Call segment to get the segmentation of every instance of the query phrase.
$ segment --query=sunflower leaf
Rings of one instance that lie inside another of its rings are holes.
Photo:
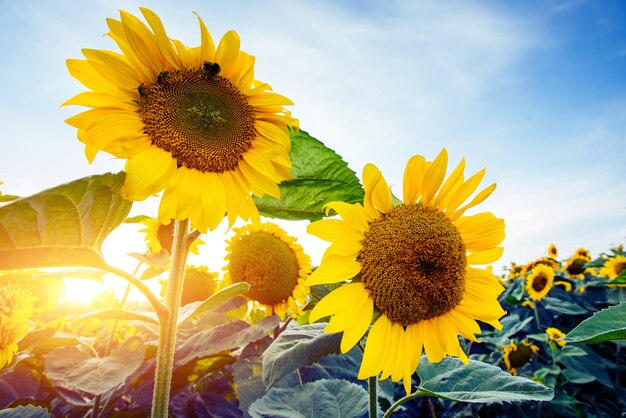
[[[116,347],[110,355],[103,357],[96,357],[93,353],[81,350],[79,346],[72,346],[55,349],[47,355],[45,362],[46,372],[49,377],[61,382],[63,386],[83,391],[94,395],[101,394],[123,382],[129,376],[140,366],[144,358],[144,346],[140,337],[132,336],[123,342],[120,346]]]
[[[0,411],[0,418],[46,418],[51,417],[47,409],[41,407],[30,405],[26,405],[24,406],[18,406],[14,408],[7,408]]]
[[[290,220],[319,220],[325,216],[324,205],[333,201],[341,201],[349,203],[363,203],[364,192],[359,180],[354,172],[340,156],[304,131],[290,131],[291,141],[291,151],[290,156],[292,164],[291,173],[293,178],[282,182],[279,186],[281,196],[277,198],[266,196],[259,198],[255,197],[254,200],[261,215],[274,218],[280,218]]]
[[[246,292],[250,289],[250,285],[244,281],[239,283],[236,283],[225,288],[212,295],[202,302],[198,302],[187,310],[181,310],[179,318],[179,325],[184,323],[202,313],[205,312],[218,309],[229,302],[234,298]]]
[[[317,417],[326,416],[352,418],[366,417],[368,409],[368,394],[361,386],[344,380],[335,379],[331,380],[320,380],[291,388],[273,388],[249,407],[248,412],[254,418],[267,416],[288,418],[297,417]]]
[[[495,366],[472,360],[465,366],[459,359],[452,357],[445,357],[440,363],[429,363],[425,355],[421,360],[417,370],[421,382],[417,392],[427,395],[453,401],[470,402],[476,403],[509,402],[531,400],[542,401],[553,399],[554,393],[552,389],[526,378],[513,376]]]
[[[108,174],[83,178],[16,201],[0,208],[0,270],[29,268],[70,266],[101,267],[106,264],[100,251],[104,239],[123,221],[130,210],[132,203],[121,198],[118,193],[124,182],[124,173]]]
[[[595,313],[591,317],[586,319],[571,331],[567,335],[564,340],[571,343],[590,344],[594,344],[606,341],[622,340],[626,338],[626,303],[623,303]]]
[[[286,329],[276,339],[263,354],[263,380],[268,389],[272,386],[282,377],[301,367],[310,365],[326,355],[340,353],[341,333],[329,334],[323,331],[327,323],[315,323]]]
[[[158,320],[156,316],[153,312],[136,312],[117,309],[106,309],[97,311],[90,312],[77,316],[72,320],[99,319],[112,319],[129,321],[132,320],[137,320],[153,324],[158,325]]]

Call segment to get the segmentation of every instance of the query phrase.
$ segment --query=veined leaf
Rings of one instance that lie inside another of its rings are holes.
[[[325,217],[324,205],[333,201],[341,201],[349,203],[363,203],[364,191],[355,173],[340,156],[304,131],[290,131],[291,141],[291,151],[290,156],[292,164],[291,173],[293,178],[282,182],[279,186],[281,194],[280,198],[274,198],[270,196],[259,198],[255,197],[254,200],[260,213],[265,216],[290,220],[317,220]]]
[[[459,359],[452,357],[445,357],[440,363],[429,363],[427,358],[423,355],[417,369],[421,383],[417,390],[431,396],[454,401],[488,403],[495,402],[500,403],[504,401],[508,402],[529,400],[542,401],[551,400],[554,394],[552,389],[526,378],[513,376],[497,367],[471,359],[469,365],[464,365]]]
[[[368,394],[361,386],[344,380],[332,379],[334,380],[320,380],[292,388],[273,388],[264,396],[256,401],[249,407],[248,411],[252,417],[269,417],[294,418],[327,417],[357,418],[367,416],[368,406]]]
[[[323,331],[327,324],[322,322],[285,329],[267,349],[262,356],[263,372],[263,380],[268,389],[281,378],[286,375],[301,367],[310,365],[326,355],[340,352],[341,333],[329,334]]]
[[[49,377],[61,382],[63,386],[83,391],[94,395],[101,394],[123,382],[129,376],[141,365],[144,357],[144,347],[141,338],[133,336],[123,342],[120,346],[116,347],[110,355],[100,358],[82,350],[77,346],[64,347],[51,351],[46,358],[46,372]]]
[[[0,411],[0,418],[49,418],[50,416],[48,410],[44,408],[31,405],[27,405],[25,406],[18,406],[14,408],[7,408]]]
[[[122,199],[118,193],[124,182],[124,173],[108,174],[83,178],[16,201],[0,208],[0,270],[28,268],[70,266],[102,267],[105,263],[100,251],[103,241],[124,219],[130,210],[132,202]]]
[[[608,341],[626,339],[626,302],[594,313],[592,317],[586,319],[571,331],[567,335],[564,340],[571,343],[576,343],[593,344]]]
[[[217,309],[229,302],[234,298],[248,291],[250,287],[249,283],[242,282],[240,283],[236,283],[220,290],[216,293],[197,305],[197,307],[186,310],[181,309],[178,322],[180,324],[185,322],[202,313]]]

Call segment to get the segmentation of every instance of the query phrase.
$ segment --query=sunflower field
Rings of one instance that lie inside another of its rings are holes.
[[[401,182],[388,182],[375,164],[367,164],[359,177],[337,153],[303,130],[287,108],[291,101],[254,77],[254,57],[240,50],[239,34],[230,30],[216,44],[199,16],[200,46],[189,47],[168,36],[157,14],[141,7],[141,18],[122,10],[119,20],[107,19],[108,35],[121,51],[83,49],[84,59],[68,59],[68,71],[87,88],[63,104],[89,108],[68,119],[91,162],[100,151],[125,160],[124,172],[92,175],[25,197],[0,192],[0,417],[430,417],[615,417],[626,412],[626,350],[622,349],[626,333],[626,253],[621,245],[593,257],[585,247],[563,256],[553,244],[537,260],[514,264],[501,274],[490,267],[503,256],[506,220],[478,208],[497,189],[495,184],[480,187],[486,170],[466,174],[465,159],[450,165],[445,147],[437,156],[409,156]],[[146,243],[130,255],[137,263],[132,272],[111,264],[102,251],[104,240],[121,226],[133,227]],[[209,262],[191,265],[187,255],[210,258],[201,247],[215,235],[218,224],[228,228],[222,271],[212,271]],[[313,263],[306,247],[281,226],[291,221],[307,221],[307,232],[329,243],[320,262]],[[67,297],[69,279],[84,281],[103,290],[87,304],[71,302]],[[134,201],[156,200],[156,213],[130,216]]]

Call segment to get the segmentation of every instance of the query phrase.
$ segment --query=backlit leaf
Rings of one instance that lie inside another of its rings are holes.
[[[121,198],[118,193],[124,182],[124,173],[113,174],[109,173],[84,178],[53,188],[0,207],[0,270],[46,267],[71,266],[102,267],[105,263],[100,250],[103,241],[124,219],[130,210],[132,203]]]

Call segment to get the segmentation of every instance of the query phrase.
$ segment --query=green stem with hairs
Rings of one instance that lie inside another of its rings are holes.
[[[169,276],[166,287],[165,302],[166,310],[159,314],[159,341],[156,360],[155,381],[151,417],[156,418],[167,418],[174,358],[177,326],[187,254],[190,246],[189,220],[175,220],[174,236]]]
[[[432,395],[424,393],[421,392],[419,388],[418,387],[417,391],[400,399],[396,402],[387,410],[383,416],[383,418],[389,418],[395,409],[404,403],[408,401],[417,397],[426,396],[432,396]]]
[[[369,418],[377,418],[377,408],[378,404],[377,395],[377,376],[372,376],[368,378],[368,383],[369,405]]]

